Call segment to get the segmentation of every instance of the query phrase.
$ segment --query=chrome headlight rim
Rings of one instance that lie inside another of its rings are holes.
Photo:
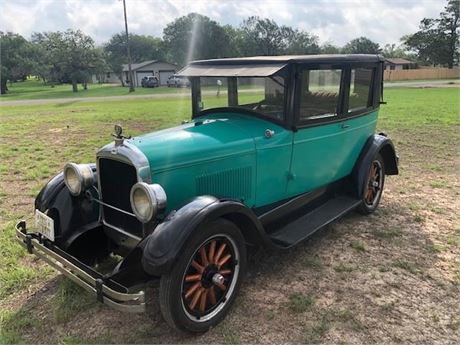
[[[167,200],[166,193],[162,187],[158,184],[148,184],[144,182],[138,182],[131,187],[130,196],[131,207],[137,219],[143,223],[147,223],[154,218],[157,214],[165,209]],[[142,191],[147,198],[149,207],[147,212],[143,214],[139,211],[135,201],[135,194],[138,190]]]
[[[72,196],[77,196],[81,194],[94,184],[95,180],[94,173],[90,164],[77,164],[72,162],[65,165],[63,171],[64,178],[64,182],[67,187]],[[69,182],[69,175],[68,175],[71,170],[78,182],[76,186]]]

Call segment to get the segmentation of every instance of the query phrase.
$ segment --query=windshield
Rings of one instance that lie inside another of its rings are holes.
[[[283,121],[285,116],[285,79],[280,76],[274,76],[270,77],[232,77],[228,78],[210,77],[200,77],[201,97],[201,102],[198,107],[202,110],[216,108],[227,107],[240,108],[258,113],[262,115],[279,121]]]

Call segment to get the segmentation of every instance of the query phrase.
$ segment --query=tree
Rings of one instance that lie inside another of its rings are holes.
[[[320,48],[321,53],[324,54],[336,54],[340,53],[340,48],[336,46],[329,42],[325,42]]]
[[[14,81],[25,78],[31,71],[33,64],[29,54],[31,47],[31,45],[20,35],[9,32],[6,33],[0,32],[0,53],[1,71],[0,90],[1,94],[5,94],[8,90],[7,85],[7,81]]]
[[[298,30],[291,30],[291,31],[287,47],[285,53],[290,54],[297,54],[301,55],[306,54],[316,54],[320,53],[320,48],[318,44],[318,37],[314,35],[310,35],[310,34],[304,31]]]
[[[49,76],[54,81],[61,80],[69,80],[72,84],[73,93],[78,91],[77,83],[80,81],[84,83],[88,80],[91,73],[100,62],[101,56],[95,48],[93,39],[79,30],[69,30],[62,32],[49,32],[41,34],[34,34],[33,41],[40,46],[43,54],[44,63],[50,67],[49,72]]]
[[[294,30],[286,26],[280,26],[273,20],[266,18],[260,18],[256,16],[251,16],[243,22],[241,26],[242,34],[242,46],[240,47],[242,54],[246,56],[255,55],[277,55],[285,53],[290,43],[290,38],[292,38],[294,34]]]
[[[342,48],[342,52],[346,54],[380,54],[381,50],[379,44],[374,42],[369,39],[365,37],[360,37],[354,39],[349,42]]]
[[[439,21],[439,29],[445,36],[446,43],[447,49],[447,63],[449,68],[459,64],[459,41],[460,19],[460,0],[449,0],[447,5],[444,10],[440,15],[441,17]]]
[[[440,19],[424,18],[420,23],[420,30],[414,34],[403,37],[402,39],[409,49],[417,54],[420,62],[430,65],[446,65],[450,68],[459,63],[459,54],[458,49],[459,45],[459,41],[460,15],[459,10],[460,0],[449,0],[447,5],[444,11],[440,13]]]
[[[147,60],[164,60],[166,57],[166,51],[164,43],[160,38],[142,35],[130,34],[129,37],[131,58],[133,62],[141,62]],[[128,63],[126,47],[126,36],[124,32],[113,35],[107,44],[104,45],[104,50],[107,62],[111,70],[118,75],[122,83],[124,83],[122,76],[122,65]]]
[[[168,59],[180,65],[184,65],[191,60],[202,59],[227,57],[231,55],[232,50],[229,45],[230,39],[227,35],[228,31],[221,26],[216,22],[205,16],[195,13],[191,13],[186,16],[181,17],[168,24],[163,31],[163,39],[168,52]]]

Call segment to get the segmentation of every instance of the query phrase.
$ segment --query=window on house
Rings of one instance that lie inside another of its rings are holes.
[[[342,74],[342,70],[338,69],[332,70],[306,70],[302,72],[301,88],[300,109],[299,113],[301,122],[311,120],[333,117],[337,116],[337,112],[339,99]]]
[[[350,94],[349,99],[348,113],[352,113],[358,111],[366,109],[372,105],[372,101],[370,95],[371,86],[373,77],[373,69],[358,68],[356,69],[352,69],[351,73]]]

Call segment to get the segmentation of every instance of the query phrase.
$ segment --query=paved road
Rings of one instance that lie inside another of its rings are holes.
[[[190,97],[189,93],[164,93],[166,94],[134,95],[113,96],[97,97],[64,98],[48,99],[18,100],[7,100],[5,101],[0,98],[0,106],[25,105],[58,104],[70,104],[80,102],[89,102],[112,101],[122,100],[141,99],[154,99],[167,98]],[[434,80],[430,81],[414,81],[392,82],[385,82],[385,88],[400,87],[420,88],[443,87],[460,87],[460,80]],[[204,92],[204,94],[211,94],[214,92]],[[250,90],[255,91],[259,90]]]
[[[406,87],[419,88],[442,87],[460,87],[460,80],[436,80],[426,81],[428,80],[420,81],[415,80],[411,81],[407,81],[389,82],[385,82],[384,86],[385,88],[398,87]]]

